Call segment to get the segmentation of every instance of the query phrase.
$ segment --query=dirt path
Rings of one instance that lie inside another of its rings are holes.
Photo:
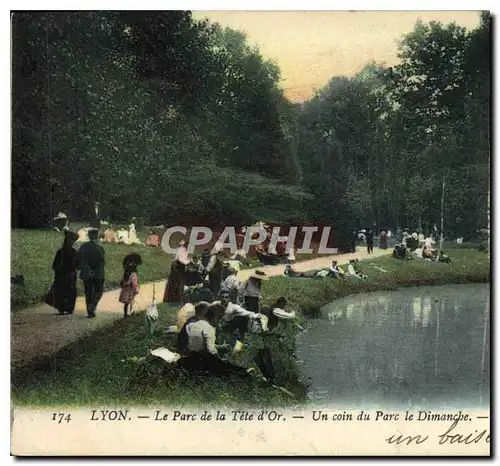
[[[118,301],[120,290],[112,290],[104,293],[98,307],[97,317],[93,319],[86,318],[85,301],[83,297],[78,297],[75,308],[75,313],[71,316],[61,316],[52,308],[46,305],[41,305],[11,312],[11,363],[12,367],[22,366],[35,358],[53,354],[68,344],[78,340],[88,334],[123,317],[122,305]],[[141,285],[139,294],[136,299],[135,307],[137,311],[145,310],[153,299],[153,286],[155,290],[155,302],[162,302],[166,279],[152,283],[146,283]],[[355,257],[361,260],[372,258],[391,253],[392,249],[384,250],[376,249],[370,257],[366,252],[366,248],[358,248],[359,252],[334,256],[340,265],[345,264],[351,259]],[[301,272],[327,267],[331,264],[332,256],[326,256],[294,264],[294,269]],[[258,267],[269,276],[278,276],[283,274],[284,264],[274,266]],[[252,270],[241,270],[237,276],[241,279],[247,279]]]

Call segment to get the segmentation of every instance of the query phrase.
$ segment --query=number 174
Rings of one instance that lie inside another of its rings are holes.
[[[71,420],[71,414],[59,413],[53,413],[52,416],[52,421],[55,421],[60,424],[61,423],[65,420],[68,424]]]

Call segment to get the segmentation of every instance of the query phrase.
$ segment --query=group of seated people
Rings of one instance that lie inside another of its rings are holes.
[[[135,224],[132,222],[127,229],[119,229],[115,231],[109,225],[104,231],[102,241],[106,243],[119,243],[133,245],[137,244],[138,245],[143,244],[139,239],[137,235]]]
[[[361,271],[361,264],[358,259],[351,259],[347,267],[347,272],[343,270],[343,268],[339,266],[337,261],[333,260],[331,265],[329,268],[325,268],[308,272],[298,272],[294,270],[291,264],[287,264],[285,267],[284,275],[288,277],[299,278],[324,278],[328,277],[338,279],[344,279],[349,276],[361,279],[364,279],[368,277]]]
[[[427,237],[424,241],[423,247],[421,249],[419,248],[414,251],[416,257],[421,258],[428,262],[443,262],[447,263],[452,262],[448,255],[434,247],[435,241],[431,237]],[[410,250],[404,242],[395,246],[393,252],[393,257],[399,259],[413,259],[413,256]]]
[[[249,370],[225,360],[222,356],[231,351],[235,353],[240,352],[248,332],[259,335],[274,329],[277,325],[280,317],[291,319],[295,318],[295,312],[287,312],[283,309],[287,303],[285,298],[279,298],[273,306],[263,306],[259,313],[249,311],[239,304],[234,303],[229,292],[223,290],[220,294],[220,300],[210,303],[206,301],[201,301],[196,304],[187,303],[177,313],[177,327],[180,331],[177,338],[176,347],[177,351],[182,357],[179,361],[180,366],[193,370],[210,373],[216,375],[234,375],[244,377],[250,377]],[[265,380],[271,381],[275,378],[270,352],[266,347],[257,350],[254,360]],[[225,337],[226,343],[218,344],[217,340],[219,336]]]
[[[411,253],[410,252],[405,243],[399,243],[401,244],[396,244],[393,250],[392,254],[394,258],[403,260],[405,259],[409,260],[412,259]]]

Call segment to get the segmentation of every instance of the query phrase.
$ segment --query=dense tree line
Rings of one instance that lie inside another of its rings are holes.
[[[391,68],[371,64],[353,78],[336,77],[301,109],[299,126],[301,130],[298,154],[304,167],[310,167],[304,175],[305,188],[315,195],[309,210],[320,216],[324,215],[327,205],[332,217],[352,218],[357,227],[395,228],[402,227],[430,229],[433,224],[440,226],[441,204],[444,183],[444,212],[445,234],[472,238],[478,229],[487,227],[490,146],[490,16],[483,12],[479,28],[469,32],[456,24],[443,25],[434,21],[429,24],[417,23],[413,31],[402,39],[399,46],[400,64]]]
[[[224,221],[247,222],[259,217],[282,219],[287,216],[296,216],[306,195],[298,189],[300,170],[296,155],[292,111],[278,86],[280,70],[247,44],[241,33],[203,22],[194,22],[189,11],[116,13],[112,12],[22,13],[13,15],[13,224],[17,226],[44,226],[57,211],[63,211],[73,218],[89,219],[95,201],[100,202],[104,214],[119,222],[134,216],[156,222]]]
[[[94,202],[101,203],[103,214],[118,222],[139,216],[146,222],[177,223],[250,222],[258,219],[282,221],[332,223],[341,231],[366,226],[389,227],[439,224],[442,184],[445,179],[445,220],[450,234],[469,236],[486,224],[490,149],[490,18],[483,13],[479,28],[471,32],[454,24],[417,23],[413,32],[403,38],[399,47],[400,64],[391,68],[371,63],[353,78],[334,77],[311,101],[293,106],[279,89],[280,71],[275,64],[264,59],[257,48],[249,47],[243,33],[203,21],[194,21],[189,11],[143,12],[34,12],[13,14],[13,71],[12,222],[15,227],[45,226],[58,211],[65,211],[71,218],[90,219]]]

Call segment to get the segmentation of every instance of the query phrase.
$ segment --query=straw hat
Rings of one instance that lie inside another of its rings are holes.
[[[263,271],[259,270],[255,270],[250,276],[249,278],[253,278],[259,280],[268,280],[269,278]]]

